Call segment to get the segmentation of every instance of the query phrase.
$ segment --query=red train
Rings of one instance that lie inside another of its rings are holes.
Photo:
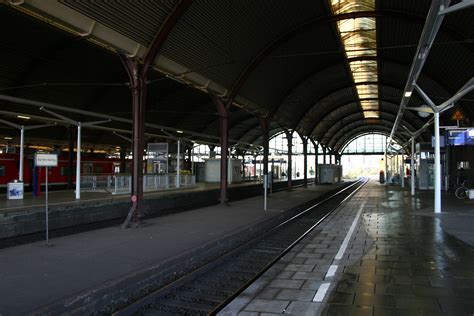
[[[119,173],[122,167],[120,159],[101,157],[96,155],[92,156],[84,153],[81,157],[81,175],[95,175]],[[19,177],[19,163],[20,159],[19,154],[9,153],[0,154],[0,187],[6,187],[7,183],[11,182]],[[54,186],[66,186],[68,182],[68,170],[69,166],[68,153],[61,153],[58,158],[58,167],[50,168],[48,176],[48,182]],[[32,185],[34,168],[33,155],[24,155],[24,183],[26,187]],[[38,168],[38,177],[41,183],[45,180],[45,168]],[[72,169],[72,181],[75,182],[76,163],[75,154]],[[130,161],[125,161],[125,173],[130,172]]]

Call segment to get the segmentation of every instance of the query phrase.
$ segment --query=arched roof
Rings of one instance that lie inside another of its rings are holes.
[[[236,95],[239,107],[232,107],[230,121],[230,143],[261,143],[261,129],[256,115],[272,115],[271,133],[291,128],[338,151],[351,133],[342,127],[355,126],[363,132],[391,129],[429,6],[430,0],[405,1],[391,0],[375,0],[375,11],[333,15],[328,1],[301,0],[297,3],[290,1],[219,0],[213,1],[172,0],[134,3],[122,1],[63,0],[46,5],[26,0],[22,5],[1,6],[0,18],[11,27],[0,30],[4,48],[0,53],[0,93],[62,105],[68,107],[131,118],[131,103],[126,74],[117,56],[118,51],[135,54],[140,58],[177,5],[185,1],[190,3],[170,32],[156,61],[157,70],[150,75],[146,119],[148,123],[194,132],[194,139],[216,140],[219,135],[216,109],[204,90],[211,88],[226,95]],[[474,31],[471,21],[474,9],[470,8],[449,15],[445,18],[418,83],[434,101],[444,101],[462,86],[472,75],[474,63],[471,35]],[[377,83],[380,118],[375,122],[364,118],[345,54],[336,26],[337,21],[359,17],[375,17],[377,33],[377,55],[358,59],[378,61],[377,80],[362,83]],[[86,142],[120,143],[121,139],[102,131],[86,131]],[[405,113],[402,124],[412,130],[419,129],[427,121],[412,113]],[[61,143],[66,137],[61,127],[38,131],[38,136],[44,139],[51,137]],[[458,103],[470,121],[474,116],[471,93]],[[41,116],[45,114],[27,106],[15,106],[15,111]],[[419,106],[423,102],[414,94],[410,106]],[[10,103],[1,102],[0,110],[6,111],[12,108]],[[127,129],[131,127],[112,122],[106,126]],[[85,116],[70,114],[75,120],[91,120]],[[86,85],[67,85],[63,83],[97,83]],[[421,137],[428,140],[429,130]]]

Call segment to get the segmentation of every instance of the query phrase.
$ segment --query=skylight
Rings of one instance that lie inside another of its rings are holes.
[[[358,95],[361,108],[366,119],[379,118],[380,109],[378,99],[378,68],[377,61],[373,58],[377,56],[376,27],[376,19],[373,17],[360,17],[358,18],[344,19],[337,22],[337,26],[346,55],[349,61],[349,65]],[[330,0],[333,13],[335,15],[357,12],[371,11],[375,11],[375,0]],[[372,59],[364,60],[358,60],[365,57],[369,57]]]

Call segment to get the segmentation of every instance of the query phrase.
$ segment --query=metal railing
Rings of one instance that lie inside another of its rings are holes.
[[[115,174],[111,174],[107,175],[89,175],[81,177],[81,191],[88,192],[108,192],[115,195],[118,194],[129,194],[131,191],[131,175]],[[180,175],[179,180],[179,185],[176,184],[177,178],[176,174],[147,174],[143,176],[143,191],[146,192],[162,191],[171,189],[195,187],[195,175]]]

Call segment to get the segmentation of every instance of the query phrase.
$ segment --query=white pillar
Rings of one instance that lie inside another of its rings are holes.
[[[194,145],[192,145],[191,154],[191,175],[194,175],[194,161],[193,163],[194,157]]]
[[[387,153],[387,149],[385,149],[385,155],[384,153],[385,163],[385,185],[388,186],[388,168]]]
[[[80,199],[80,186],[81,166],[81,124],[82,123],[78,122],[77,129],[77,142],[76,169],[76,186],[75,197],[76,199]]]
[[[414,136],[411,140],[411,161],[410,168],[411,186],[411,195],[414,196],[415,194],[415,172],[414,168],[415,152],[415,140]]]
[[[24,174],[24,130],[25,130],[24,126],[21,126],[20,133],[20,155],[19,174],[19,181],[22,182],[23,182]]]
[[[434,188],[435,192],[434,205],[434,213],[441,213],[441,162],[440,145],[439,122],[439,113],[434,113],[434,119],[435,153],[435,164],[434,168],[435,174],[435,183]]]
[[[233,179],[233,167],[231,159],[231,153],[230,155],[231,150],[229,147],[228,158],[228,170],[227,181],[229,185],[232,183]],[[256,165],[257,167],[257,164]]]
[[[177,169],[176,180],[176,187],[179,188],[180,186],[180,141],[178,138],[177,145],[177,166],[176,171]]]
[[[405,171],[404,160],[404,156],[402,153],[401,160],[401,164],[399,168],[400,172],[401,186],[403,188],[405,188]]]

